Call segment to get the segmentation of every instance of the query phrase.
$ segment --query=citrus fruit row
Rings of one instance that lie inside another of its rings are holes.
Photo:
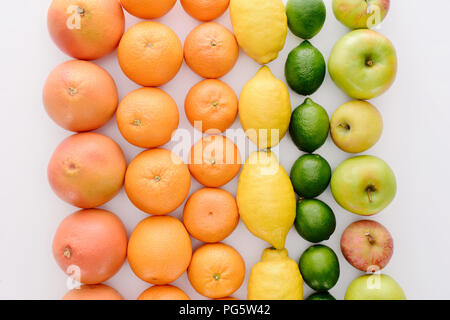
[[[218,79],[230,71],[236,62],[239,51],[235,37],[229,30],[217,23],[202,23],[188,35],[183,48],[176,34],[168,26],[152,21],[138,23],[123,34],[124,16],[119,2],[115,0],[102,1],[94,0],[72,1],[54,0],[50,6],[48,19],[50,34],[60,48],[76,59],[62,64],[51,72],[44,86],[43,99],[46,110],[55,123],[67,130],[76,132],[57,147],[48,165],[48,176],[51,187],[62,200],[82,209],[65,218],[58,227],[53,240],[53,254],[61,269],[83,285],[68,292],[63,299],[122,299],[118,292],[102,283],[114,276],[127,259],[132,270],[139,278],[153,285],[139,296],[139,300],[190,299],[183,291],[170,284],[187,271],[189,280],[196,291],[209,298],[228,299],[244,283],[245,263],[239,253],[230,246],[220,243],[233,232],[240,220],[237,205],[232,194],[219,188],[233,179],[240,172],[241,160],[239,151],[233,142],[220,134],[233,124],[237,116],[238,100],[232,88]],[[158,88],[178,74],[183,58],[193,71],[206,78],[190,90],[185,100],[185,112],[192,125],[200,123],[199,131],[210,133],[192,146],[187,164],[174,153],[161,147],[170,141],[179,124],[178,106],[170,95]],[[123,186],[132,204],[152,216],[138,223],[128,239],[124,225],[114,213],[97,208],[112,199]],[[118,47],[118,61],[125,75],[143,87],[129,93],[119,102],[116,84],[107,71],[87,60],[96,59]],[[119,145],[110,138],[90,131],[100,128],[115,115],[120,133],[131,144],[146,149],[128,164]],[[122,6],[132,14],[145,19],[160,17],[169,11],[177,1],[124,1]],[[229,1],[182,1],[182,5],[190,15],[202,21],[214,20],[227,9]],[[192,176],[205,187],[191,194],[184,208],[182,221],[168,215],[182,205],[190,191]],[[191,236],[205,243],[193,252]],[[99,27],[98,20],[110,25],[109,29]],[[63,37],[73,39],[70,43],[61,42]]]
[[[309,296],[306,300],[336,300],[328,291],[337,284],[340,274],[340,267],[338,258],[333,249],[320,243],[330,239],[336,228],[336,217],[331,207],[317,198],[328,188],[331,179],[332,169],[328,161],[318,154],[313,153],[324,145],[329,135],[330,123],[327,111],[320,105],[308,97],[293,111],[290,119],[289,132],[292,140],[299,150],[306,153],[298,158],[293,165],[290,172],[290,178],[298,198],[296,208],[295,228],[300,236],[307,241],[315,244],[304,251],[299,260],[298,267],[305,283],[316,292]],[[288,84],[294,92],[304,96],[309,96],[318,91],[324,81],[326,73],[326,65],[324,57],[318,49],[311,44],[310,40],[320,32],[324,24],[326,16],[326,9],[323,0],[288,0],[286,8],[289,29],[298,37],[304,41],[289,53],[285,66],[285,75]]]

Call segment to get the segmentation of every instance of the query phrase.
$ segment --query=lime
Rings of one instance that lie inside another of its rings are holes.
[[[311,95],[319,89],[325,79],[326,69],[325,59],[319,50],[312,45],[309,41],[306,40],[290,52],[287,59],[285,67],[285,74],[287,82],[292,89],[299,94],[306,96]]]
[[[312,294],[305,300],[336,300],[330,293],[326,292],[317,292]]]
[[[289,0],[286,6],[286,10],[288,21],[288,25],[292,33],[301,38],[306,39],[310,39],[320,32],[324,24],[326,17],[326,8],[323,0]]]
[[[328,240],[335,230],[336,226],[336,219],[332,210],[328,205],[321,201],[316,199],[310,200],[302,200],[298,202],[297,206],[295,223],[295,227],[300,236],[306,240],[314,243],[318,243],[325,240]]]
[[[331,178],[331,168],[327,161],[319,155],[311,154],[307,154],[300,157],[294,164],[289,175],[295,191],[301,198],[314,198],[323,193],[328,186]]]
[[[328,136],[330,126],[329,123],[329,117],[325,109],[311,100],[310,98],[307,98],[302,105],[296,108],[292,114],[289,129],[290,134],[293,141],[300,150],[305,152],[312,153],[324,144]]]
[[[332,249],[323,245],[314,245],[307,249],[302,255],[299,262],[300,271],[305,282],[313,289],[320,292],[329,290],[335,286],[339,278],[340,270],[338,258]]]

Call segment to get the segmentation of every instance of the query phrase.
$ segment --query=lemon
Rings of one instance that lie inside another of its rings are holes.
[[[254,265],[251,272],[248,285],[248,300],[303,300],[303,281],[297,263],[288,257],[288,251],[284,249],[279,250],[271,248],[263,251],[261,261]]]
[[[252,153],[244,164],[243,169],[239,178],[237,190],[237,202],[241,218],[249,231],[256,236],[268,242],[274,247],[278,249],[284,248],[286,236],[293,224],[296,216],[296,199],[294,191],[288,175],[282,166],[280,165],[276,156],[273,152],[265,152],[261,151]]]
[[[239,44],[246,54],[260,64],[266,64],[278,57],[278,54],[284,47],[287,34],[287,17],[282,0],[230,0],[230,13],[233,30]]]
[[[263,66],[257,73],[243,88],[239,100],[239,115],[242,126],[250,140],[256,144],[259,149],[266,149],[277,145],[286,133],[289,127],[291,112],[291,106],[289,93],[286,85],[280,80],[275,77],[267,66]]]

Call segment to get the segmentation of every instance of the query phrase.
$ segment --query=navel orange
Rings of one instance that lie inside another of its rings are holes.
[[[238,99],[232,88],[222,81],[214,79],[207,79],[196,84],[189,92],[185,100],[185,112],[187,117],[191,124],[195,127],[197,122],[201,122],[201,132],[208,132],[218,131],[215,133],[223,132],[231,126],[236,119],[238,111]]]
[[[159,148],[145,151],[140,154],[130,163],[125,176],[125,190],[130,200],[136,207],[145,212],[154,215],[164,215],[173,211],[183,203],[189,193],[190,185],[190,176],[188,168],[184,162],[175,154],[168,150]]]
[[[180,0],[181,3],[186,12],[194,18],[203,21],[210,21],[215,19],[221,16],[225,12],[229,5],[230,0]]]
[[[189,157],[189,169],[193,177],[199,182],[205,186],[210,187],[219,187],[225,185],[237,175],[241,167],[241,158],[239,150],[233,142],[224,136],[215,135],[211,136],[206,136],[196,143],[191,149]]]
[[[183,50],[181,42],[178,37],[172,29],[160,23],[149,21],[145,21],[137,24],[126,31],[121,40],[118,49],[118,59],[121,67],[126,76],[138,84],[145,87],[158,87],[170,81],[178,72],[181,67],[183,60]]]
[[[131,14],[142,19],[155,19],[163,16],[169,12],[172,9],[176,2],[176,0],[120,0],[124,8]]]
[[[185,61],[192,70],[199,75],[205,78],[219,78],[225,75],[234,67],[239,55],[239,48],[235,37],[228,29],[217,23],[209,22],[200,25],[193,29],[186,39],[184,46],[184,53]]]
[[[152,148],[161,146],[169,142],[172,136],[173,132],[177,129],[179,121],[179,112],[176,104],[169,94],[157,88],[142,88],[131,92],[121,101],[116,114],[116,118],[119,130],[125,139],[133,145],[143,148]]]
[[[186,203],[183,213],[183,221],[189,233],[195,238],[201,241],[209,243],[214,243],[222,241],[232,233],[236,227],[239,221],[238,207],[234,198],[230,193],[224,190],[215,188],[203,188],[192,194]]]
[[[137,300],[190,300],[189,296],[182,290],[174,286],[168,285],[163,285],[159,286],[157,285],[149,288],[144,291],[140,295]]]
[[[193,255],[191,263],[188,269],[188,278],[195,290],[199,293],[209,298],[222,298],[227,297],[239,289],[243,282],[245,277],[245,265],[244,261],[238,252],[230,246],[220,243],[214,244],[206,244],[196,250]]]
[[[192,252],[192,246],[190,238],[183,224],[176,218],[169,216],[154,216],[143,220],[139,223],[131,234],[128,246],[128,260],[131,268],[136,275],[141,279],[152,284],[161,285],[171,283],[181,276],[186,270],[191,260]]]

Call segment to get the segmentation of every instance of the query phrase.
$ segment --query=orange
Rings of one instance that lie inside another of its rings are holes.
[[[123,224],[119,218],[109,211],[97,209],[88,209],[76,212],[70,215],[63,220],[58,227],[53,240],[53,254],[56,261],[62,270],[69,275],[73,276],[75,280],[87,284],[98,284],[107,280],[117,273],[123,264],[126,258],[127,248],[127,233]]]
[[[53,190],[59,198],[75,206],[82,208],[92,208],[100,206],[112,199],[120,190],[123,184],[126,168],[126,161],[123,153],[118,144],[108,137],[97,133],[89,132],[72,135],[65,140],[55,149],[48,166],[48,180]]]
[[[177,129],[179,121],[179,113],[177,105],[170,95],[159,89],[155,88],[142,88],[131,92],[121,102],[117,111],[116,116],[118,127],[122,135],[129,143],[142,148],[152,148],[164,145],[170,141],[173,132]]]
[[[189,235],[181,222],[176,218],[169,216],[154,216],[143,220],[139,223],[131,234],[128,246],[128,260],[131,268],[136,275],[141,279],[152,284],[161,285],[171,283],[181,276],[186,270],[191,260],[192,254],[192,245]]]
[[[227,297],[225,298],[213,299],[216,300],[239,300],[233,297]]]
[[[225,185],[237,175],[241,167],[241,158],[239,150],[232,141],[222,136],[216,135],[211,136],[206,136],[196,143],[191,149],[189,157],[189,169],[194,178],[203,185],[209,187],[219,187]]]
[[[201,241],[209,243],[213,243],[222,241],[232,233],[236,227],[239,221],[238,207],[234,198],[230,193],[224,190],[213,188],[203,188],[191,195],[185,206],[183,214],[183,221],[189,233],[195,238]]]
[[[244,261],[238,252],[230,246],[220,243],[214,244],[206,244],[196,250],[193,255],[191,263],[188,269],[188,278],[195,290],[199,293],[209,298],[222,298],[227,297],[239,289],[243,282],[245,277],[245,266]]]
[[[123,297],[114,289],[109,286],[102,284],[95,285],[83,285],[77,289],[73,289],[68,292],[63,296],[62,300],[123,300]]]
[[[238,111],[238,99],[232,88],[222,81],[214,79],[207,79],[198,83],[191,89],[186,97],[185,104],[185,112],[188,119],[193,126],[197,127],[196,122],[201,122],[201,132],[214,131],[223,132],[231,126],[236,119]]]
[[[138,155],[130,164],[127,170],[125,178],[125,190],[131,202],[139,209],[147,213],[154,215],[164,215],[173,211],[181,205],[188,195],[190,188],[190,176],[188,168],[184,162],[175,154],[168,150],[159,148],[145,151]]]
[[[155,19],[163,16],[171,10],[175,4],[177,0],[120,0],[124,8],[131,14],[142,19]]]
[[[153,286],[141,293],[137,300],[190,300],[189,296],[187,296],[185,292],[178,288],[174,286],[168,285],[164,285],[162,286]]]
[[[111,119],[118,105],[118,92],[114,81],[107,71],[100,67],[90,62],[78,60],[73,60],[61,64],[52,71],[46,81],[43,92],[43,102],[48,115],[60,126],[67,130],[78,132],[95,130],[101,127]]]
[[[187,64],[197,74],[205,78],[220,78],[229,72],[234,66],[238,58],[239,52],[239,48],[235,37],[228,29],[217,23],[211,22],[202,24],[193,29],[187,37],[184,46],[184,56]]]
[[[186,12],[194,18],[203,21],[210,21],[215,19],[221,16],[225,12],[229,5],[230,0],[180,0],[181,3]]]
[[[62,51],[76,59],[85,60],[91,60],[98,59],[112,52],[117,46],[123,34],[125,23],[124,14],[120,3],[116,0],[53,0],[49,8],[48,13],[47,22],[50,35],[53,40]]]
[[[121,68],[128,78],[140,85],[146,87],[158,87],[170,81],[178,72],[181,67],[183,60],[183,51],[181,42],[175,33],[168,27],[160,23],[149,21],[145,21],[137,24],[127,30],[119,44],[118,53],[118,58]]]

